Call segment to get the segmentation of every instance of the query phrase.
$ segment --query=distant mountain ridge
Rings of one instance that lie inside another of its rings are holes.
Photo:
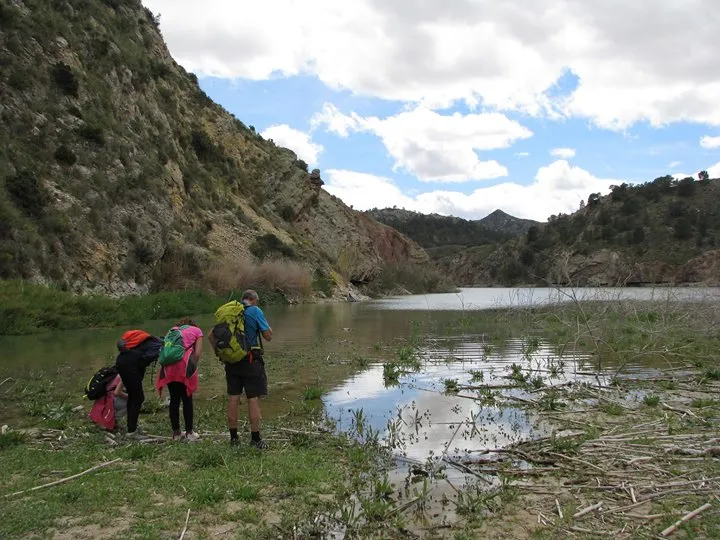
[[[427,249],[445,246],[475,246],[501,242],[526,233],[528,229],[539,222],[514,217],[498,209],[486,217],[479,220],[469,220],[454,216],[445,216],[435,213],[427,214],[396,208],[386,208],[380,209],[374,208],[364,213],[379,222],[393,227]]]

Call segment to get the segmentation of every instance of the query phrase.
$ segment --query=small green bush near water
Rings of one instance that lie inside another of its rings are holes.
[[[155,319],[174,318],[189,314],[203,314],[215,312],[216,308],[229,299],[229,295],[218,295],[198,290],[188,290],[129,296],[117,299],[101,295],[87,296],[77,295],[51,287],[47,287],[16,281],[0,281],[0,335],[20,335],[52,330],[133,324]],[[264,303],[279,303],[278,295],[261,296]],[[239,298],[240,291],[234,296]]]

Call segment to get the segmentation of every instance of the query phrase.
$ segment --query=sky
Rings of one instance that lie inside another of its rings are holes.
[[[551,215],[574,212],[590,193],[608,193],[612,184],[646,182],[669,173],[680,178],[705,170],[720,178],[720,54],[716,34],[720,21],[717,0],[603,0],[503,0],[359,0],[203,0],[142,0],[160,19],[160,29],[175,60],[198,77],[201,86],[212,99],[276,144],[290,148],[313,168],[320,168],[326,190],[359,210],[397,206],[415,211],[479,219],[498,208],[518,217],[544,221]]]

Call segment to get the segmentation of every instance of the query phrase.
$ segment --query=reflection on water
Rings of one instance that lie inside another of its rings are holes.
[[[424,461],[428,456],[445,454],[449,457],[461,458],[470,452],[503,447],[517,441],[547,434],[547,428],[530,412],[511,405],[481,404],[485,389],[512,385],[513,368],[529,381],[534,378],[548,385],[558,385],[571,381],[596,380],[586,371],[590,356],[566,353],[562,358],[549,345],[539,342],[530,344],[521,340],[510,340],[498,346],[470,340],[465,337],[437,341],[432,349],[421,350],[419,370],[401,376],[397,385],[388,384],[384,378],[384,364],[376,363],[350,378],[324,397],[327,414],[336,421],[339,429],[348,430],[353,421],[355,411],[361,408],[367,423],[386,437],[394,437],[399,443],[402,455],[413,460]],[[517,386],[506,390],[505,394],[521,399],[531,399],[527,390]],[[446,380],[453,380],[460,388],[459,392],[446,392]]]
[[[448,524],[456,520],[454,505],[446,506],[441,501],[453,500],[459,490],[473,486],[481,490],[497,488],[501,484],[498,475],[482,476],[483,480],[462,465],[462,461],[469,461],[490,450],[500,449],[517,442],[547,436],[553,433],[550,425],[541,419],[535,408],[520,408],[519,404],[540,399],[533,391],[541,386],[558,386],[573,382],[607,382],[608,376],[595,376],[591,356],[566,350],[560,355],[554,347],[535,338],[507,340],[501,343],[488,343],[483,335],[433,339],[432,347],[420,349],[415,365],[395,380],[387,377],[386,364],[375,363],[351,377],[324,397],[326,413],[339,430],[352,432],[360,416],[379,434],[396,456],[396,466],[387,475],[396,487],[399,505],[410,498],[401,489],[418,479],[418,467],[431,474],[427,479],[429,491],[428,503]],[[495,459],[497,454],[487,454],[486,458]]]

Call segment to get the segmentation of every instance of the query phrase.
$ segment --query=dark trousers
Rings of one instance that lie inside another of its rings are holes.
[[[128,433],[136,431],[141,408],[145,398],[143,388],[143,380],[146,370],[135,362],[123,362],[116,365],[119,374],[126,389],[128,397],[127,404],[127,429]]]
[[[193,429],[193,401],[192,396],[188,396],[185,384],[178,382],[170,382],[167,386],[170,395],[169,414],[171,424],[173,432],[180,432],[179,413],[179,409],[181,401],[183,406],[183,415],[185,426],[185,432],[190,433]]]

